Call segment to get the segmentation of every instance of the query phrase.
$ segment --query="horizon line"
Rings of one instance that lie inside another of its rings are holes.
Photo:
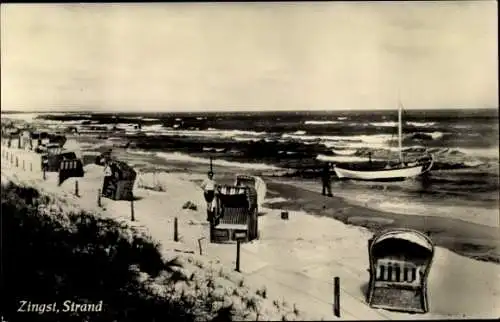
[[[213,110],[209,111],[205,110],[179,111],[143,111],[139,112],[133,111],[107,111],[85,110],[27,110],[4,110],[0,109],[1,114],[12,114],[16,113],[21,114],[34,114],[38,113],[49,114],[54,113],[77,114],[85,113],[98,114],[181,114],[204,113],[208,114],[213,113],[269,113],[310,112],[368,112],[391,111],[396,111],[396,109],[390,108],[384,108],[380,109],[355,109],[315,110],[309,110],[305,109],[301,110]],[[457,110],[473,111],[476,110],[499,110],[500,107],[484,107],[470,108],[458,107],[456,108],[448,108],[444,109],[440,108],[404,108],[404,110],[411,111],[425,111],[446,110],[450,111]]]

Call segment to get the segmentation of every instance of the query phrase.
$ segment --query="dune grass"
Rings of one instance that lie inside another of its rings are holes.
[[[266,314],[262,302],[269,302],[265,289],[256,292],[249,289],[238,274],[213,267],[207,262],[184,254],[166,259],[160,251],[160,245],[144,234],[122,223],[87,213],[63,204],[49,196],[42,195],[35,189],[9,183],[2,185],[1,195],[2,225],[2,288],[4,296],[0,314],[7,321],[159,321],[202,321],[263,320],[294,320],[298,318],[298,312],[292,308],[285,309],[275,305],[270,305],[273,315]],[[19,303],[24,300],[34,303],[56,303],[62,310],[62,302],[69,300],[79,303],[94,303],[103,302],[102,312],[16,313]]]

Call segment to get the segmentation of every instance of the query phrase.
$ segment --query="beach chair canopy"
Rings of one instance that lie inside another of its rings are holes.
[[[415,230],[405,229],[397,229],[395,230],[383,231],[374,237],[371,242],[370,251],[372,256],[377,257],[393,257],[413,259],[415,260],[422,259],[427,259],[433,256],[434,250],[434,246],[431,240],[424,234]]]
[[[254,190],[255,196],[252,196],[252,198],[257,200],[252,201],[260,207],[264,202],[265,197],[267,192],[267,186],[262,178],[258,176],[251,176],[243,174],[237,174],[236,176],[235,185],[240,186],[245,186],[249,187]]]
[[[217,194],[219,202],[221,207],[230,208],[249,208],[250,205],[248,195],[248,187],[243,187],[229,186],[226,185],[222,186],[217,186]]]
[[[114,160],[110,162],[110,167],[114,175],[118,174],[118,178],[121,180],[135,180],[137,175],[136,171],[133,168],[123,161]]]
[[[238,174],[237,176],[236,174],[236,185],[251,186],[255,186],[256,181],[255,177],[247,175],[242,174]]]

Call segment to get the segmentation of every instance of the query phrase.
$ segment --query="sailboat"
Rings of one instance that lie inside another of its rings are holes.
[[[339,179],[348,179],[370,181],[402,181],[409,178],[419,176],[430,171],[434,163],[434,158],[432,154],[426,153],[426,155],[412,162],[405,162],[403,157],[402,136],[402,105],[399,101],[398,118],[398,134],[399,138],[398,142],[399,158],[398,163],[392,166],[388,162],[385,166],[378,164],[376,165],[370,161],[368,164],[360,164],[334,165],[333,168]]]

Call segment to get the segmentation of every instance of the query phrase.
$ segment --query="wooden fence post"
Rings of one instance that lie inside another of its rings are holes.
[[[135,221],[134,205],[134,198],[133,195],[130,201],[131,211],[131,221]]]
[[[236,266],[235,270],[238,272],[240,272],[240,239],[237,239],[236,258]]]
[[[98,207],[101,207],[102,206],[101,201],[101,189],[98,189],[97,196],[97,203]]]
[[[202,246],[201,241],[206,238],[202,237],[198,239],[199,250],[199,254],[202,255],[203,255],[202,248]]]
[[[340,278],[338,277],[334,277],[334,308],[333,308],[335,316],[340,318]]]
[[[176,216],[174,219],[174,241],[177,242],[178,242],[178,219]]]

